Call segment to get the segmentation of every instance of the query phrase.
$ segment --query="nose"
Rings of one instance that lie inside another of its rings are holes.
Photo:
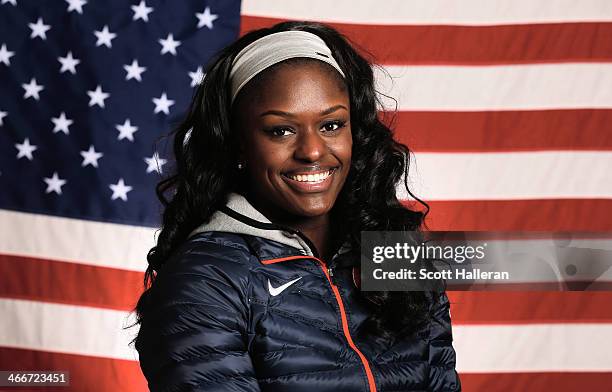
[[[314,162],[319,161],[326,151],[327,147],[325,141],[318,131],[319,130],[312,129],[300,134],[296,141],[297,144],[294,153],[294,158],[301,161]]]

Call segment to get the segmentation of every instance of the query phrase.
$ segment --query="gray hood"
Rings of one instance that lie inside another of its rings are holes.
[[[215,231],[218,232],[225,232],[255,236],[275,241],[295,248],[310,256],[314,256],[313,252],[306,242],[297,234],[275,228],[266,229],[257,227],[246,223],[231,216],[218,209],[212,216],[209,222],[201,225],[191,232],[190,237],[198,233]],[[263,227],[268,225],[272,226],[274,224],[251,205],[245,197],[236,193],[230,193],[226,207],[237,213],[257,222],[259,227]]]

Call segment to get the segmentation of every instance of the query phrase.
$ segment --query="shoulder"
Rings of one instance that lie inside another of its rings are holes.
[[[241,243],[239,236],[212,233],[193,237],[180,246],[161,268],[152,286],[146,293],[139,330],[134,344],[139,354],[140,365],[152,391],[185,390],[187,383],[198,390],[202,390],[213,384],[230,385],[233,381],[242,384],[256,385],[244,344],[249,322],[248,314],[249,310],[248,293],[250,281],[248,277],[250,273],[248,248]]]
[[[204,232],[196,235],[190,238],[181,245],[176,250],[166,262],[160,272],[160,277],[188,273],[198,274],[204,273],[211,267],[221,267],[229,272],[236,271],[238,272],[248,270],[253,258],[245,239],[241,236],[233,233],[217,232]]]
[[[157,304],[171,305],[179,303],[198,303],[215,293],[222,292],[241,298],[246,292],[252,265],[255,261],[244,239],[233,233],[209,232],[196,235],[184,242],[164,264],[160,270],[152,287],[151,295]],[[207,300],[214,301],[213,296]]]

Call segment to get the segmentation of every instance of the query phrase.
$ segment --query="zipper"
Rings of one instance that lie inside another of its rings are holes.
[[[363,353],[356,346],[351,336],[348,323],[348,320],[340,292],[333,279],[333,267],[328,267],[324,261],[316,257],[305,255],[295,255],[276,259],[262,260],[261,262],[266,265],[286,261],[301,259],[311,259],[316,261],[321,268],[333,292],[340,311],[342,328],[344,335],[350,348],[357,354],[361,361],[368,381],[369,392],[376,392],[377,390],[374,377],[367,359]]]
[[[376,382],[374,382],[374,375],[366,357],[356,346],[351,335],[348,324],[348,320],[340,292],[332,280],[333,274],[333,268],[326,268],[325,261],[312,257],[319,262],[325,276],[330,285],[340,309],[340,318],[342,322],[342,330],[347,341],[350,347],[356,352],[360,359],[368,379],[368,385],[370,389],[370,392],[376,392]]]
[[[331,287],[334,294],[340,310],[342,327],[345,337],[349,345],[358,355],[363,365],[367,377],[369,389],[370,392],[375,392],[377,391],[374,377],[367,359],[363,353],[359,350],[353,341],[350,332],[348,322],[341,295],[338,288],[333,281],[333,270],[331,267],[327,268],[325,262],[317,258],[309,257],[319,262],[322,269]]]

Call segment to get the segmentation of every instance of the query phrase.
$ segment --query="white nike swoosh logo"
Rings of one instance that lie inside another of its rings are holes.
[[[273,287],[269,279],[268,280],[268,286],[269,292],[271,296],[276,296],[278,295],[294,283],[301,279],[301,277],[299,277],[295,279],[282,285],[277,287]]]

